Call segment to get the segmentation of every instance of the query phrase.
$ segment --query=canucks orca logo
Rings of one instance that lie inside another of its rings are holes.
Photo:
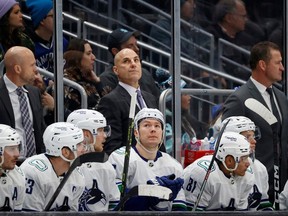
[[[69,205],[68,202],[69,204],[68,198],[66,195],[63,202],[64,203],[60,206],[59,207],[56,203],[56,207],[50,210],[51,211],[69,211],[70,209]]]
[[[107,201],[105,194],[98,188],[97,180],[95,179],[93,179],[93,185],[91,189],[87,189],[85,186],[85,189],[79,200],[79,211],[92,211],[89,207],[89,205],[93,205],[99,202],[100,202],[104,205],[106,205]]]
[[[261,194],[257,186],[254,183],[253,189],[253,193],[250,194],[248,198],[249,208],[252,208],[257,209],[257,208],[260,204],[261,203],[262,193]]]
[[[10,202],[9,197],[5,197],[5,201],[3,206],[1,208],[0,206],[0,211],[12,211],[12,208],[10,206]]]

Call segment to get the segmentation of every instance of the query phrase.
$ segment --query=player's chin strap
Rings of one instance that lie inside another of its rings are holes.
[[[239,163],[236,159],[235,162],[235,167],[233,168],[228,168],[224,160],[222,163],[226,170],[229,170],[227,171],[231,172],[231,176],[233,172],[237,169]]]
[[[0,158],[1,156],[0,169],[2,169],[2,166],[4,162],[4,155],[1,155]]]
[[[251,159],[254,164],[255,158],[255,150],[251,150],[249,156]]]
[[[159,150],[157,149],[153,151],[149,150],[141,144],[140,139],[137,137],[135,137],[136,140],[140,147],[145,151],[150,154],[154,154]]]
[[[74,161],[77,157],[77,150],[74,151],[70,150],[72,151],[74,155],[74,159],[71,160],[66,158],[66,156],[65,158],[61,152],[60,156],[64,161],[66,161],[70,163],[70,167]]]

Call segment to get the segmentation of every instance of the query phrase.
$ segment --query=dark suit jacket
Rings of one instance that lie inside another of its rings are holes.
[[[247,98],[254,98],[263,104],[269,109],[262,96],[256,87],[250,79],[241,88],[237,90],[228,97],[224,104],[223,110],[223,114],[222,119],[235,115],[239,116],[240,115],[245,116],[251,119],[260,129],[261,135],[261,139],[257,141],[256,146],[256,158],[260,160],[266,167],[268,171],[269,175],[269,196],[273,194],[273,176],[274,172],[273,167],[274,162],[273,147],[272,130],[269,124],[257,114],[245,107],[244,103]],[[286,97],[284,93],[277,89],[278,88],[273,87],[274,92],[279,106],[282,117],[282,126],[281,130],[280,151],[281,162],[280,167],[280,191],[282,191],[287,180],[287,162],[288,146],[287,148],[288,140],[287,136],[288,122],[288,102]]]
[[[37,154],[42,153],[44,152],[45,148],[43,142],[43,138],[42,136],[46,126],[45,125],[43,115],[43,108],[41,104],[41,95],[39,89],[33,86],[25,86],[25,87],[28,91],[28,95],[33,115],[33,123],[34,133],[36,145],[36,150]],[[3,124],[9,125],[14,128],[15,128],[15,120],[12,106],[8,92],[8,91],[4,82],[3,78],[1,78],[0,81],[0,123]]]
[[[128,136],[129,116],[131,96],[121,85],[117,85],[115,89],[108,94],[102,97],[98,105],[98,111],[102,113],[106,117],[107,122],[111,127],[111,136],[107,140],[104,149],[107,154],[111,153],[122,146],[126,146],[127,136]],[[143,97],[148,108],[158,108],[158,103],[153,95],[145,91],[141,91]],[[135,115],[138,113],[139,109],[136,105]],[[135,139],[133,139],[132,143],[135,144]]]

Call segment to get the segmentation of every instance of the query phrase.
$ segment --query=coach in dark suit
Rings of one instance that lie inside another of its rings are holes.
[[[272,84],[282,80],[282,74],[284,70],[280,49],[276,44],[269,42],[260,42],[253,47],[251,51],[250,62],[250,66],[252,70],[252,75],[247,83],[230,95],[224,103],[222,120],[230,116],[238,116],[242,115],[249,118],[260,128],[261,134],[261,138],[257,141],[256,148],[256,158],[260,160],[267,168],[269,175],[269,198],[271,202],[274,202],[274,185],[273,181],[274,171],[273,164],[274,166],[274,153],[272,129],[268,123],[257,114],[245,107],[244,103],[247,98],[254,98],[271,110],[270,94],[265,90],[268,88],[272,88],[274,93],[274,98],[276,98],[277,109],[281,119],[280,130],[278,137],[280,146],[279,154],[280,160],[280,192],[282,191],[287,179],[287,156],[288,150],[287,146],[288,142],[287,136],[288,122],[288,104],[286,95],[275,87]]]
[[[129,117],[131,94],[136,91],[139,87],[139,80],[142,74],[141,65],[139,57],[132,49],[125,48],[120,51],[116,55],[114,59],[114,64],[113,68],[114,72],[118,77],[120,83],[110,93],[101,98],[99,105],[97,110],[103,114],[107,120],[108,123],[111,127],[111,136],[108,138],[104,147],[105,152],[109,154],[116,149],[126,145],[127,138],[128,132],[129,121]],[[147,92],[141,90],[142,94],[146,107],[153,108],[157,108],[158,104],[156,98],[151,94]],[[135,114],[139,111],[139,104],[137,104]],[[135,139],[133,139],[133,144],[135,144]]]
[[[29,100],[27,100],[30,114],[32,114],[33,132],[35,138],[36,150],[36,154],[44,152],[44,146],[42,136],[45,129],[45,125],[43,117],[43,109],[41,103],[41,99],[40,92],[37,87],[32,86],[35,76],[38,72],[36,66],[34,55],[30,50],[24,47],[17,46],[9,49],[6,53],[4,57],[4,62],[6,69],[6,73],[0,80],[0,123],[3,124],[9,125],[17,130],[22,137],[24,136],[24,131],[23,126],[21,120],[21,113],[19,107],[18,94],[17,96],[16,89],[21,86]],[[20,151],[20,158],[25,159],[25,151]],[[26,145],[24,137],[23,139],[23,148]]]

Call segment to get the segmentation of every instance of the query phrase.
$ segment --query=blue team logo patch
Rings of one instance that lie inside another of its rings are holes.
[[[79,211],[93,211],[93,207],[92,209],[88,206],[92,206],[97,203],[100,202],[105,206],[107,202],[107,200],[105,194],[98,188],[98,184],[96,179],[94,179],[92,188],[89,189],[85,187],[85,189],[79,200]]]
[[[202,168],[206,171],[207,171],[210,164],[210,160],[200,160],[197,164],[198,166]],[[214,165],[214,163],[211,169],[211,173],[212,172],[216,169]]]

